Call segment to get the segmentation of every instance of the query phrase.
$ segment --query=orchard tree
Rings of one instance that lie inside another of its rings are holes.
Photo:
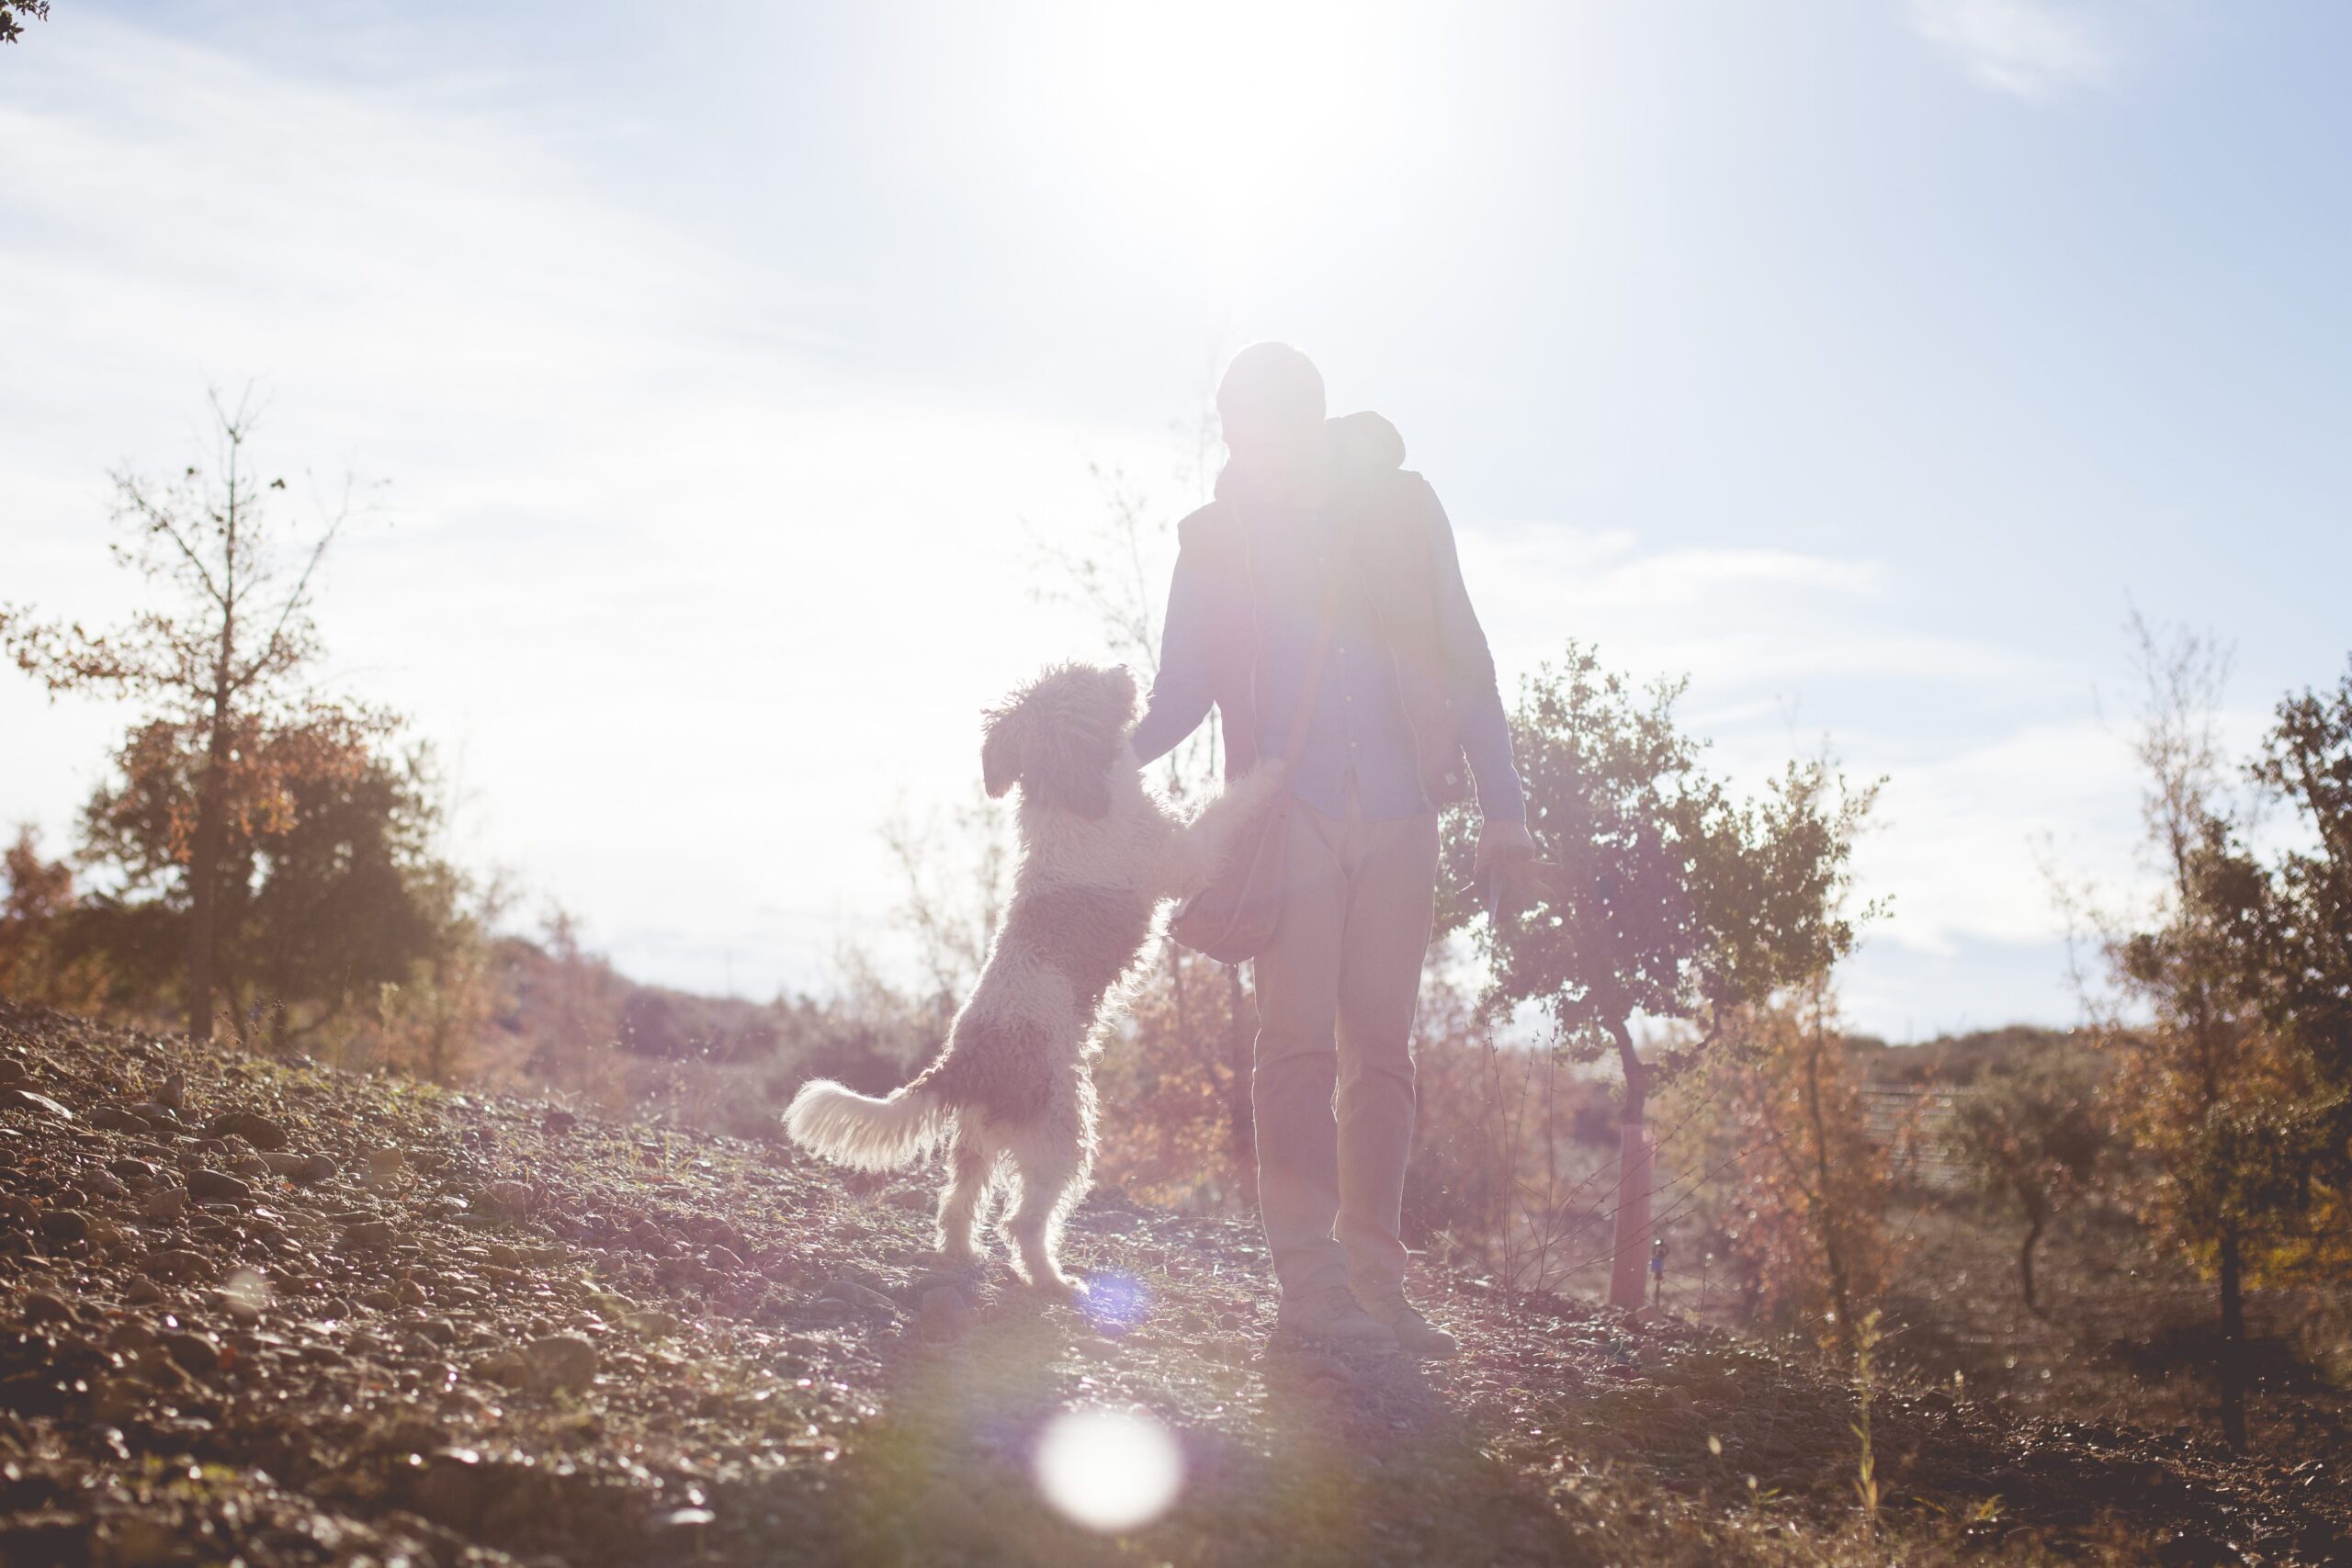
[[[116,558],[152,585],[150,606],[111,631],[33,620],[22,607],[0,607],[0,646],[53,694],[88,693],[130,700],[148,712],[125,750],[132,791],[160,788],[148,826],[186,909],[183,1002],[188,1033],[206,1039],[214,1028],[224,860],[233,836],[276,809],[312,759],[331,771],[346,765],[348,745],[309,745],[311,738],[379,735],[388,726],[382,716],[322,698],[311,682],[322,649],[312,616],[317,571],[351,513],[347,502],[305,531],[282,526],[270,503],[286,481],[263,478],[247,448],[259,413],[250,391],[233,406],[211,395],[213,452],[161,484],[126,468],[113,474],[117,521],[124,534],[112,547]]]
[[[23,36],[22,20],[27,19],[46,19],[51,10],[50,0],[0,0],[0,42],[15,42]]]
[[[2248,1290],[2312,1257],[2316,1223],[2339,1205],[2346,1133],[2343,1082],[2330,1078],[2342,1008],[2341,931],[2327,930],[2338,885],[2326,846],[2342,824],[2334,814],[2339,767],[2329,709],[2316,700],[2288,704],[2265,761],[2253,773],[2308,802],[2323,853],[2289,856],[2283,866],[2266,862],[2245,845],[2250,810],[2219,739],[2218,715],[2230,662],[2224,650],[2191,633],[2160,634],[2133,620],[2145,694],[2133,743],[2143,774],[2143,821],[2156,892],[2135,910],[2095,916],[2109,992],[2094,998],[2100,1043],[2117,1061],[2120,1120],[2156,1174],[2142,1191],[2141,1213],[2160,1241],[2185,1254],[2215,1280],[2221,1343],[2217,1362],[2224,1433],[2234,1447],[2246,1438],[2243,1346]]]
[[[1973,1094],[1959,1100],[1948,1139],[1951,1153],[1988,1204],[2024,1222],[2017,1259],[2022,1303],[2037,1316],[2047,1318],[2038,1298],[2034,1267],[2036,1251],[2053,1218],[2092,1188],[2109,1142],[2109,1121],[2099,1103],[2100,1077],[2073,1058],[2044,1056],[1997,1067]]]
[[[1718,1043],[1742,1010],[1827,972],[1852,949],[1856,925],[1845,908],[1851,845],[1876,790],[1849,793],[1824,761],[1792,763],[1758,800],[1741,801],[1701,766],[1702,744],[1679,729],[1673,710],[1684,686],[1665,682],[1638,693],[1587,648],[1571,641],[1563,660],[1524,682],[1512,721],[1514,753],[1526,785],[1529,826],[1544,857],[1531,897],[1477,928],[1492,976],[1487,1004],[1497,1012],[1534,1001],[1549,1015],[1559,1046],[1587,1062],[1613,1053],[1623,1076],[1612,1303],[1638,1307],[1650,1243],[1648,1100],[1661,1080],[1680,1073]],[[1682,1043],[1645,1057],[1634,1032],[1639,1020],[1682,1024]],[[1470,862],[1467,823],[1454,821],[1447,852],[1458,884]]]

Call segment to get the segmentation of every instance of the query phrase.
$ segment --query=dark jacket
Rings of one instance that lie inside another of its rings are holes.
[[[1317,512],[1263,504],[1228,475],[1219,479],[1218,498],[1180,524],[1180,551],[1149,708],[1135,737],[1137,752],[1148,761],[1181,742],[1214,705],[1218,709],[1228,777],[1284,749],[1325,586],[1338,571],[1339,612],[1295,795],[1338,815],[1351,778],[1366,816],[1398,815],[1467,799],[1473,778],[1486,816],[1517,819],[1525,814],[1490,654],[1462,581],[1450,525],[1432,490],[1419,475],[1402,469],[1403,442],[1388,421],[1366,412],[1330,422],[1339,474],[1332,500]]]

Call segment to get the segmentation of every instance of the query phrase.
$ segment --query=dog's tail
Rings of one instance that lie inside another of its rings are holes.
[[[785,1128],[797,1144],[826,1158],[858,1168],[873,1170],[896,1168],[913,1163],[937,1139],[951,1108],[943,1101],[935,1086],[921,1077],[882,1099],[867,1097],[825,1078],[810,1080],[798,1090],[785,1115]]]

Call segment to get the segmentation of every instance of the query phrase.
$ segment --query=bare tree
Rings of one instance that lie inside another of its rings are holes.
[[[110,546],[116,558],[152,583],[157,601],[120,627],[93,633],[78,623],[34,622],[22,608],[0,607],[0,646],[52,694],[93,692],[148,705],[177,747],[191,752],[192,819],[175,823],[174,850],[184,864],[189,916],[184,1004],[188,1032],[208,1039],[213,1030],[218,904],[223,846],[243,779],[268,730],[309,724],[329,710],[309,685],[322,646],[311,614],[319,568],[353,513],[350,486],[307,532],[283,528],[272,514],[271,499],[287,488],[283,478],[262,479],[248,449],[261,411],[250,386],[232,406],[215,389],[210,394],[212,451],[161,484],[127,467],[114,471],[115,520],[125,535]],[[347,723],[356,711],[334,706],[334,717]]]

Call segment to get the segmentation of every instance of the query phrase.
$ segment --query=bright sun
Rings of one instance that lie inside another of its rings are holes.
[[[1076,124],[1103,177],[1137,201],[1196,231],[1213,254],[1225,256],[1310,216],[1339,169],[1357,161],[1382,128],[1391,91],[1396,39],[1385,6],[1211,1],[1182,7],[1111,5],[1085,8],[1072,22],[1075,58],[1068,76],[1080,93]]]

